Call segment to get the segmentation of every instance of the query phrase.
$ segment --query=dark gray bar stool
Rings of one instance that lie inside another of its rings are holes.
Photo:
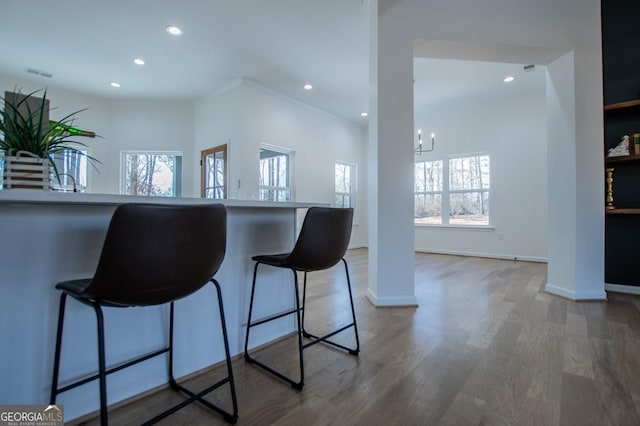
[[[292,251],[288,253],[256,256],[252,258],[255,262],[244,351],[245,360],[262,368],[289,383],[296,389],[301,390],[304,384],[304,369],[303,350],[318,343],[323,342],[342,349],[353,355],[359,355],[359,340],[351,287],[347,262],[344,258],[351,235],[353,212],[353,208],[329,208],[313,207],[307,211],[300,234]],[[344,263],[352,316],[352,322],[332,332],[320,337],[307,332],[304,323],[304,312],[306,297],[307,272],[329,269],[341,261]],[[251,328],[296,313],[297,335],[299,358],[300,378],[297,382],[250,356],[248,348]],[[294,278],[295,308],[283,313],[252,322],[252,315],[257,272],[259,264],[291,269]],[[355,348],[349,348],[328,339],[352,326],[354,330],[356,344]],[[302,307],[299,302],[298,281],[297,271],[304,272]],[[311,341],[303,344],[303,336]]]
[[[92,278],[61,282],[55,286],[61,293],[50,403],[54,404],[59,394],[94,380],[99,379],[101,424],[106,425],[108,421],[107,409],[106,376],[162,354],[168,353],[169,383],[172,388],[188,395],[187,399],[153,418],[144,424],[152,424],[166,417],[192,402],[197,401],[220,414],[231,424],[237,421],[237,403],[220,286],[214,277],[224,259],[226,246],[226,208],[222,205],[177,206],[171,205],[137,204],[126,204],[118,207],[111,219],[96,272]],[[177,383],[173,375],[173,336],[174,302],[197,291],[210,281],[216,288],[226,359],[227,377],[196,393]],[[167,346],[154,352],[140,356],[121,365],[106,368],[103,307],[126,307],[158,305],[170,303],[169,338]],[[97,319],[98,355],[98,374],[59,387],[58,379],[65,307],[67,296],[93,308]],[[202,397],[227,383],[231,386],[232,412],[225,411]]]

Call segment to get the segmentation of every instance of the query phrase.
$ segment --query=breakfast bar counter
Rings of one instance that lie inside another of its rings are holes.
[[[301,210],[321,203],[269,202],[253,200],[211,200],[195,198],[169,198],[77,193],[61,193],[36,190],[0,190],[0,382],[0,404],[46,404],[49,400],[59,293],[54,287],[60,281],[93,276],[111,216],[118,205],[128,203],[194,204],[221,203],[227,207],[227,246],[225,258],[215,278],[221,283],[231,354],[242,353],[254,254],[290,251],[295,241],[297,217]],[[175,376],[181,377],[198,371],[224,359],[214,287],[209,285],[194,294],[178,302],[176,324]],[[168,322],[168,306],[156,306],[141,308],[105,308],[105,335],[107,342],[107,365],[115,365],[137,354],[150,352],[163,346]],[[74,301],[68,301],[60,374],[61,384],[90,374],[97,370],[95,314]],[[112,404],[167,383],[167,363],[163,356],[139,365],[122,374],[116,373],[108,377],[108,402]],[[290,272],[275,269],[261,274],[261,280],[269,280],[273,285],[260,286],[266,291],[255,296],[265,301],[259,305],[283,311],[293,306]],[[65,406],[65,421],[98,410],[98,387],[96,381],[65,393],[56,402]],[[257,346],[292,332],[294,324],[290,317],[265,326],[252,340]]]

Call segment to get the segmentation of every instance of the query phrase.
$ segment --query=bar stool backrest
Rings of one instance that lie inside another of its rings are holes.
[[[346,253],[350,239],[352,227],[353,213],[353,208],[338,208],[312,207],[307,211],[300,234],[292,251],[287,259],[287,263],[296,269],[304,271],[310,271],[327,269],[338,263]]]
[[[124,306],[140,306],[162,304],[184,297],[198,290],[214,277],[224,258],[226,246],[226,209],[222,204],[184,206],[149,204],[125,204],[117,208],[110,222],[95,276],[85,292],[86,296],[99,301]]]

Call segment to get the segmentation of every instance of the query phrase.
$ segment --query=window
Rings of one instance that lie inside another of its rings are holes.
[[[488,154],[453,158],[447,161],[439,160],[414,163],[414,180],[415,184],[414,193],[414,215],[416,224],[489,225],[490,162]]]
[[[54,163],[57,170],[60,181],[59,183],[55,176],[55,171],[52,175],[52,186],[53,190],[68,191],[86,192],[88,184],[87,176],[88,174],[88,151],[73,152],[75,151],[63,151],[55,154],[54,159]]]
[[[121,155],[121,165],[122,171],[121,192],[128,195],[160,196],[169,197],[179,197],[181,193],[182,171],[182,153],[176,152],[147,152],[123,151]]]
[[[227,153],[227,145],[225,144],[201,151],[201,196],[205,198],[220,199],[227,198],[226,175]]]
[[[337,207],[355,207],[356,186],[357,178],[355,165],[341,162],[337,162],[335,165],[335,203]]]
[[[293,200],[292,191],[291,179],[293,167],[293,152],[284,150],[278,148],[262,146],[260,150],[259,177],[259,199],[273,201],[289,201]]]
[[[432,161],[415,163],[414,172],[414,209],[415,223],[424,224],[442,224],[442,216],[443,174],[443,160]]]

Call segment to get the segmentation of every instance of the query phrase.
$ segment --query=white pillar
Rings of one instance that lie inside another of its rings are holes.
[[[413,45],[393,31],[392,25],[379,15],[378,0],[372,0],[369,6],[370,20],[370,102],[369,125],[369,285],[367,297],[375,306],[397,306],[416,305],[414,278],[413,174]]]
[[[601,81],[599,54],[574,50],[548,65],[547,70],[548,177],[549,211],[548,260],[548,281],[545,287],[546,291],[574,300],[606,299],[604,288],[604,255],[603,251],[604,205],[604,180],[602,154],[603,149],[602,100],[602,87],[592,82]]]

